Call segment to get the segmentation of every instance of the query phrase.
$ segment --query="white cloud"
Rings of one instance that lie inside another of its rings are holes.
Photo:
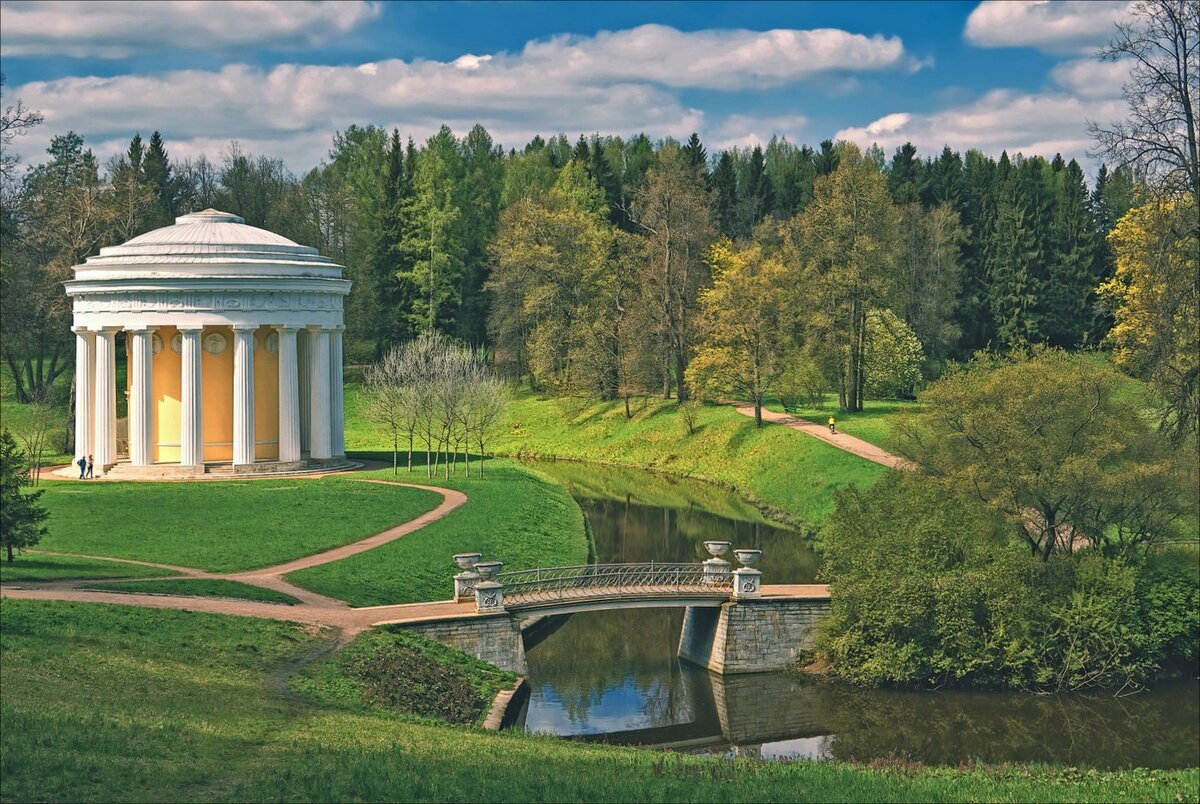
[[[867,71],[897,68],[912,71],[922,64],[906,55],[901,38],[877,35],[869,37],[836,29],[793,30],[779,29],[760,32],[745,30],[713,30],[682,32],[664,25],[647,25],[615,32],[603,31],[591,38],[566,35],[527,44],[518,58],[522,64],[548,66],[566,77],[581,80],[645,80],[677,88],[736,89],[759,86],[778,86],[830,71]]]
[[[735,147],[752,147],[756,145],[765,146],[773,136],[784,137],[794,142],[799,141],[808,120],[803,115],[760,116],[731,114],[715,125],[711,126],[707,132],[707,146],[710,152]]]
[[[999,89],[987,93],[972,103],[949,108],[932,114],[895,113],[884,116],[865,126],[845,128],[837,133],[836,138],[851,140],[864,147],[877,143],[889,153],[906,142],[911,142],[927,156],[936,155],[946,143],[956,150],[977,149],[997,157],[1003,151],[1050,157],[1056,153],[1087,163],[1087,151],[1095,145],[1086,131],[1087,120],[1114,120],[1125,111],[1119,96],[1079,96],[1060,91],[1025,93]]]
[[[1072,94],[1083,98],[1113,98],[1121,96],[1123,86],[1129,79],[1129,74],[1132,64],[1128,61],[1101,62],[1095,59],[1077,59],[1060,63],[1051,70],[1051,78],[1060,86]]]
[[[799,82],[819,74],[835,78],[853,70],[914,69],[899,39],[861,36],[840,31],[705,31],[685,33],[657,24],[584,38],[564,36],[529,43],[518,53],[466,54],[450,61],[392,59],[354,66],[280,65],[267,70],[239,63],[215,71],[195,70],[109,77],[74,77],[28,83],[13,89],[13,95],[44,114],[47,121],[20,144],[28,158],[45,146],[51,134],[72,129],[84,135],[102,157],[121,149],[134,131],[161,130],[174,155],[216,151],[236,137],[247,150],[281,155],[295,169],[305,169],[324,157],[333,133],[352,123],[376,123],[425,137],[445,122],[461,134],[476,121],[484,124],[499,142],[518,147],[535,134],[635,133],[684,138],[695,130],[729,144],[767,140],[772,133],[794,135],[805,123],[798,115],[769,118],[733,117],[712,123],[680,99],[681,87],[731,91]]]
[[[170,50],[223,50],[249,45],[312,45],[345,33],[378,16],[383,8],[379,3],[350,0],[343,2],[316,2],[253,0],[226,2],[219,0],[181,0],[174,2],[7,2],[2,5],[3,35],[0,51],[5,57],[40,56],[65,56],[116,59]]]
[[[985,0],[974,9],[967,20],[964,36],[971,43],[980,47],[1031,47],[1050,53],[1080,53],[1093,51],[1108,42],[1114,34],[1114,23],[1128,18],[1131,2],[1122,0]]]

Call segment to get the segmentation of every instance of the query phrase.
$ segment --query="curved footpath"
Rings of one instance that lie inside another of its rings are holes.
[[[783,413],[776,412],[762,408],[762,420],[784,425],[818,439],[842,450],[879,464],[892,468],[907,469],[912,465],[906,460],[862,439],[843,433],[831,433],[826,426],[815,423]],[[743,415],[753,418],[755,413],[753,404],[733,403],[735,410]]]
[[[443,503],[414,519],[352,543],[273,566],[230,574],[215,573],[191,567],[91,555],[45,551],[34,552],[148,566],[176,572],[180,574],[155,580],[217,579],[235,581],[288,594],[302,602],[292,605],[226,598],[107,592],[81,589],[82,585],[127,582],[127,578],[94,580],[82,579],[39,582],[15,582],[0,586],[0,597],[4,598],[103,603],[254,617],[312,624],[336,628],[341,632],[340,641],[344,644],[360,632],[376,625],[419,622],[477,616],[472,602],[460,603],[452,600],[353,608],[344,602],[294,585],[282,577],[288,573],[332,562],[358,554],[406,536],[445,516],[466,502],[467,495],[452,489],[376,479],[362,478],[355,481],[424,489],[442,494]],[[764,596],[806,594],[827,595],[827,587],[820,585],[765,585],[762,590]]]

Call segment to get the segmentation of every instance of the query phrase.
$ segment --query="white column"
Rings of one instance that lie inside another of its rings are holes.
[[[186,466],[201,466],[203,461],[202,410],[202,326],[191,328],[180,327],[182,344],[181,353],[181,409],[180,432],[180,464]]]
[[[93,435],[93,453],[95,465],[101,474],[116,461],[116,393],[115,328],[102,328],[96,331],[95,346],[95,369]]]
[[[75,457],[85,457],[93,452],[92,421],[94,404],[95,352],[96,334],[79,327],[76,332],[75,435]]]
[[[292,327],[279,327],[278,369],[279,381],[279,453],[278,460],[282,462],[295,462],[301,460],[300,423],[300,395],[297,353],[297,329]]]
[[[310,403],[311,384],[309,373],[311,358],[310,338],[307,330],[300,330],[297,334],[297,345],[299,392],[300,444],[302,454],[309,451],[311,442],[310,435],[311,418]]]
[[[127,334],[131,341],[130,389],[129,408],[129,430],[130,462],[136,466],[146,466],[154,464],[152,389],[153,329],[149,328],[127,329]]]
[[[233,421],[233,462],[235,466],[255,463],[254,400],[254,332],[257,327],[235,325],[233,329],[234,333],[234,379],[233,384],[234,398]]]
[[[330,389],[330,330],[311,326],[309,330],[310,378],[310,457],[315,460],[325,460],[331,458],[331,434]]]
[[[345,457],[344,437],[343,357],[342,338],[344,327],[336,327],[330,331],[330,399],[331,455],[337,457]]]

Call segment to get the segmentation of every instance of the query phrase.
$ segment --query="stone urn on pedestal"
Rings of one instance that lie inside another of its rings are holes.
[[[504,612],[504,605],[503,584],[494,581],[503,564],[497,561],[476,562],[475,569],[481,579],[475,586],[475,592],[476,611],[480,613],[489,612]]]
[[[757,549],[739,549],[734,551],[734,556],[742,566],[733,571],[734,598],[738,599],[750,597],[757,597],[761,595],[761,571],[754,568],[761,561],[762,551]]]
[[[474,588],[479,579],[479,575],[474,569],[481,557],[481,552],[455,554],[453,558],[461,571],[454,576],[455,599],[459,601],[474,599]]]
[[[721,558],[732,546],[731,542],[725,541],[710,540],[703,543],[712,557],[704,561],[703,583],[707,585],[719,585],[728,583],[730,575],[730,566],[729,562]]]

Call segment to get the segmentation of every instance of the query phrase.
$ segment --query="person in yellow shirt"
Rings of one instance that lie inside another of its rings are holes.
[[[828,420],[828,424],[831,434],[836,434],[836,424],[834,416],[830,416]]]

